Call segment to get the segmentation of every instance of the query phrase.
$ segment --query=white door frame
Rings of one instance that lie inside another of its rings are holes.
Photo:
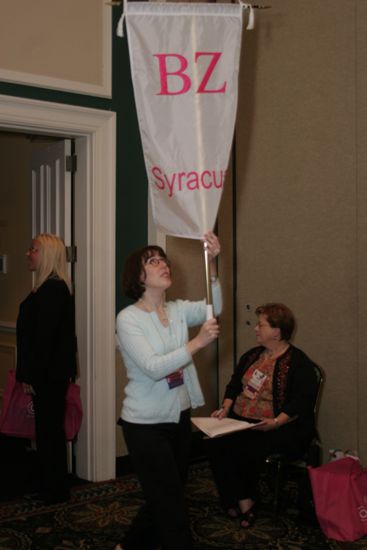
[[[115,368],[115,195],[116,175],[115,164],[116,158],[115,147],[116,116],[114,112],[0,95],[0,129],[75,138],[78,163],[75,182],[75,238],[78,248],[78,255],[76,267],[76,312],[80,373],[80,382],[84,413],[83,425],[76,446],[76,474],[87,480],[98,481],[115,477],[116,451]]]

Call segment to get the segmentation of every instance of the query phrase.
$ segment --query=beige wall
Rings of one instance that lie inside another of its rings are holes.
[[[0,254],[7,254],[8,269],[6,274],[0,274],[0,322],[10,323],[15,325],[19,304],[29,292],[31,288],[31,276],[26,267],[25,254],[30,245],[31,236],[31,200],[30,141],[26,136],[19,134],[0,134],[0,156],[1,174],[0,197]]]
[[[367,6],[362,1],[336,2],[332,0],[274,0],[271,9],[258,14],[256,30],[244,35],[236,148],[237,174],[236,201],[238,254],[237,333],[239,355],[253,344],[254,307],[266,301],[284,301],[293,309],[298,320],[298,329],[294,343],[303,349],[324,369],[326,376],[319,421],[324,450],[334,447],[358,449],[363,459],[367,461],[366,404],[366,363],[367,351],[365,342],[367,294],[366,230],[367,198],[365,182],[367,173],[366,152],[367,120],[366,114]],[[223,213],[219,220],[220,231],[225,221]]]
[[[53,0],[36,0],[31,4],[26,0],[17,0],[17,2],[6,2],[6,16],[0,17],[0,79],[14,82],[29,83],[39,86],[71,90],[100,95],[108,95],[110,90],[110,70],[111,6],[104,0],[64,0],[60,2]]]

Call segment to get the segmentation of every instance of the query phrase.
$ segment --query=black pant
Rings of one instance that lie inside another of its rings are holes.
[[[133,523],[123,543],[125,549],[135,548],[141,550],[150,550],[161,546],[165,550],[189,550],[193,548],[189,524],[189,520],[184,497],[184,485],[187,475],[191,441],[191,434],[190,411],[182,412],[179,423],[136,424],[123,421],[122,426],[124,436],[135,471],[141,484],[146,501],[146,506],[142,509]]]
[[[222,505],[226,509],[237,506],[239,500],[250,498],[256,500],[260,473],[263,468],[266,457],[272,453],[283,453],[288,456],[294,458],[300,457],[307,447],[308,439],[301,433],[295,422],[274,430],[264,432],[252,430],[247,430],[238,432],[218,438],[206,440],[207,444],[207,451],[218,492]]]
[[[41,490],[48,496],[58,498],[67,498],[69,493],[67,466],[67,458],[66,441],[64,428],[65,406],[65,396],[68,385],[68,381],[45,381],[33,385],[35,392],[33,398],[35,414],[36,438],[37,453],[40,465],[40,469],[42,478],[41,483]]]

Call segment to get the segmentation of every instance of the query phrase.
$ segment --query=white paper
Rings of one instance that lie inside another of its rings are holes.
[[[245,421],[241,421],[229,418],[220,419],[212,417],[192,417],[191,420],[193,424],[211,438],[221,436],[238,431],[249,429],[255,425],[255,423],[250,423]]]

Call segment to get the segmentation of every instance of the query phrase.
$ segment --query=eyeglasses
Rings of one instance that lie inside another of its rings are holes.
[[[161,262],[162,263],[163,263],[167,265],[167,266],[171,266],[170,265],[169,259],[156,256],[152,256],[146,260],[145,265],[151,265],[155,267],[159,266]]]

